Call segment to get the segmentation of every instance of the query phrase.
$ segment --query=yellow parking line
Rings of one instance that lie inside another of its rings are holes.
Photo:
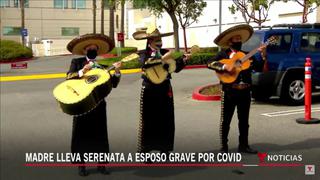
[[[44,79],[61,78],[65,78],[66,76],[66,74],[65,73],[61,73],[59,74],[40,74],[32,75],[16,76],[3,76],[5,77],[1,76],[0,78],[0,82],[13,81],[30,80]]]
[[[56,74],[36,74],[32,75],[14,76],[0,76],[0,82],[16,81],[29,80],[47,79],[60,78],[66,78],[66,73],[60,73]],[[137,73],[141,72],[141,69],[128,69],[124,70],[121,70],[121,73],[124,74],[128,74]],[[111,71],[111,73],[114,73],[114,71]]]
[[[129,69],[121,70],[121,73],[126,74],[140,73],[142,70],[139,68],[135,69]],[[113,73],[112,70],[111,73]]]

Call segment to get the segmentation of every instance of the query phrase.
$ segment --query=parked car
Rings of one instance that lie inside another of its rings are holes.
[[[260,100],[267,99],[274,95],[279,96],[286,104],[297,105],[304,103],[304,73],[305,69],[304,66],[306,57],[310,57],[312,60],[312,86],[314,92],[320,87],[320,23],[316,23],[314,24],[285,24],[275,25],[271,27],[264,27],[260,30],[256,30],[251,38],[243,46],[243,51],[249,51],[259,46],[260,42],[265,42],[270,36],[276,36],[277,38],[276,42],[267,46],[267,61],[260,71],[252,73],[253,85],[253,98]],[[259,53],[256,53],[256,58],[261,60]]]

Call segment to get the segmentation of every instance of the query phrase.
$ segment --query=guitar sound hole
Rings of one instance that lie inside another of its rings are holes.
[[[169,69],[169,64],[165,64],[164,63],[163,68],[168,71]]]
[[[90,75],[92,76],[88,76],[86,79],[86,83],[90,84],[96,82],[97,81],[99,77],[96,75]]]

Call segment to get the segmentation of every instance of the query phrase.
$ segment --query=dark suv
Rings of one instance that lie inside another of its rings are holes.
[[[257,100],[267,99],[271,96],[275,95],[280,97],[285,103],[295,105],[302,104],[304,101],[304,66],[306,57],[311,57],[312,61],[312,85],[313,91],[317,90],[320,86],[320,23],[316,23],[314,24],[289,24],[275,25],[271,27],[264,27],[260,30],[256,30],[251,38],[243,46],[243,51],[249,51],[259,46],[260,43],[265,41],[272,36],[276,36],[277,38],[276,42],[267,46],[267,61],[264,67],[261,67],[261,72],[254,72],[252,76],[253,91],[252,96]],[[257,52],[256,58],[262,60]]]

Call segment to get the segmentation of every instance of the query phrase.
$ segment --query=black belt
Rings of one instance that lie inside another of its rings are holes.
[[[247,83],[243,83],[239,84],[237,83],[233,83],[235,84],[224,84],[223,89],[226,90],[244,90],[250,88],[251,85]]]
[[[244,84],[232,84],[231,87],[233,89],[239,90],[243,90],[249,88],[251,85],[247,83],[242,83]]]

